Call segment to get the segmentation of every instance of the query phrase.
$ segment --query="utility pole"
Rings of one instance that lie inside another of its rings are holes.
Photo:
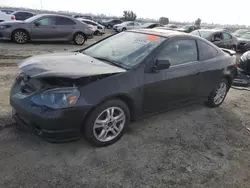
[[[40,0],[40,4],[41,10],[43,9],[42,0]]]

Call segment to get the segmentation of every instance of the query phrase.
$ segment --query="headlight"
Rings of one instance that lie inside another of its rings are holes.
[[[12,26],[6,25],[0,25],[0,29],[10,28]]]
[[[37,93],[31,98],[31,102],[32,102],[37,105],[44,106],[54,109],[58,109],[71,107],[75,105],[80,95],[80,92],[75,88],[59,88],[55,89],[47,90],[41,93]]]

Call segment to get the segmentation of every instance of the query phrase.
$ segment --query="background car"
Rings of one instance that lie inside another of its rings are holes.
[[[105,26],[102,25],[98,23],[91,20],[80,18],[78,18],[78,20],[89,25],[91,25],[95,28],[93,28],[94,35],[101,35],[105,33]]]
[[[217,107],[222,104],[231,86],[232,81],[236,74],[236,59],[231,50],[225,50],[225,52],[206,40],[195,36],[173,31],[151,29],[146,31],[142,28],[113,35],[86,48],[77,52],[58,53],[29,58],[19,65],[19,74],[11,88],[10,97],[10,103],[13,109],[13,116],[17,122],[30,128],[39,135],[50,141],[74,139],[83,135],[90,143],[96,146],[106,146],[114,143],[120,139],[131,120],[135,120],[145,116],[170,109],[174,107],[189,104],[195,101],[204,100],[209,107]]]
[[[235,51],[236,51],[237,47],[238,41],[237,37],[236,37],[229,33],[223,30],[216,30],[202,29],[198,29],[200,30],[196,30],[190,33],[193,35],[196,35],[206,39],[211,42],[217,46],[221,48],[231,49]]]
[[[8,21],[15,20],[15,16],[13,15],[6,14],[5,12],[0,11],[0,23],[4,21]]]
[[[0,9],[0,11],[1,11],[7,14],[10,14],[16,11],[9,9]]]
[[[248,32],[244,34],[239,37],[238,40],[237,50],[242,51],[240,52],[244,52],[250,50],[250,32]]]
[[[117,32],[125,31],[126,30],[140,28],[141,26],[142,25],[137,22],[133,21],[127,21],[125,22],[124,22],[120,24],[115,25],[113,26],[113,30],[115,30]]]
[[[36,15],[35,13],[24,11],[16,11],[10,14],[13,15],[14,15],[17,21],[18,20],[22,20],[22,21],[27,19]]]
[[[123,22],[121,20],[117,19],[110,19],[112,20],[103,21],[101,24],[109,29],[113,28],[114,25],[120,24]]]
[[[172,28],[173,29],[177,29],[179,27],[177,25],[171,24],[166,24],[168,25],[164,25],[164,27]]]
[[[83,45],[88,38],[93,37],[93,33],[87,25],[73,18],[61,15],[49,14],[41,14],[30,18],[24,21],[18,21],[4,22],[0,24],[0,31],[1,35],[0,39],[11,40],[17,43],[21,44],[25,43],[30,40],[33,41],[74,41],[78,45]]]
[[[199,27],[191,25],[187,25],[180,28],[175,29],[178,31],[179,31],[187,33],[189,33],[197,29],[199,29]]]
[[[250,32],[250,30],[248,29],[238,29],[240,30],[236,30],[236,31],[232,33],[233,35],[239,38],[244,34],[248,32]]]
[[[78,18],[86,19],[94,21],[94,18],[91,16],[85,15],[81,15],[77,14],[79,15],[73,15],[72,17],[77,19]]]
[[[140,27],[141,28],[151,28],[160,27],[164,27],[164,25],[157,23],[143,23],[145,24],[141,24]]]

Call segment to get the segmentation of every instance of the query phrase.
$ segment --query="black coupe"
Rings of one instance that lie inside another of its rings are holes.
[[[204,39],[180,32],[157,29],[139,29],[118,33],[77,52],[41,55],[26,59],[19,67],[20,71],[12,87],[10,97],[10,103],[13,109],[13,116],[19,124],[28,127],[36,133],[49,141],[68,140],[79,137],[83,134],[87,140],[96,146],[106,146],[115,142],[122,136],[127,125],[133,120],[201,99],[206,101],[207,105],[211,107],[219,107],[224,100],[233,80],[236,75],[236,58],[233,51],[221,49]]]

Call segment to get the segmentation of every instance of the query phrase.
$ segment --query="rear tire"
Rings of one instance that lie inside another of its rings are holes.
[[[223,78],[220,82],[211,93],[208,98],[208,101],[206,103],[208,106],[213,108],[216,107],[220,106],[223,102],[226,96],[230,86],[229,87],[229,83],[227,79]]]
[[[112,28],[112,25],[108,25],[107,28],[110,29]]]
[[[12,37],[12,41],[13,41],[18,44],[22,44],[26,43],[29,39],[29,37],[28,33],[24,30],[15,30],[14,32],[13,30]]]
[[[93,145],[98,147],[102,147],[110,145],[118,141],[123,135],[126,127],[130,121],[130,112],[128,107],[123,101],[116,99],[112,99],[100,104],[91,111],[86,120],[83,126],[83,134],[87,141],[88,141]],[[120,114],[122,118],[118,118]],[[108,114],[113,114],[113,115],[108,116]],[[111,110],[114,109],[112,113]],[[105,132],[102,134],[103,130]],[[104,122],[105,123],[100,123],[100,122]],[[110,111],[110,113],[107,112]]]
[[[86,40],[86,36],[82,33],[76,33],[74,36],[73,40],[76,45],[83,45],[84,44]]]

